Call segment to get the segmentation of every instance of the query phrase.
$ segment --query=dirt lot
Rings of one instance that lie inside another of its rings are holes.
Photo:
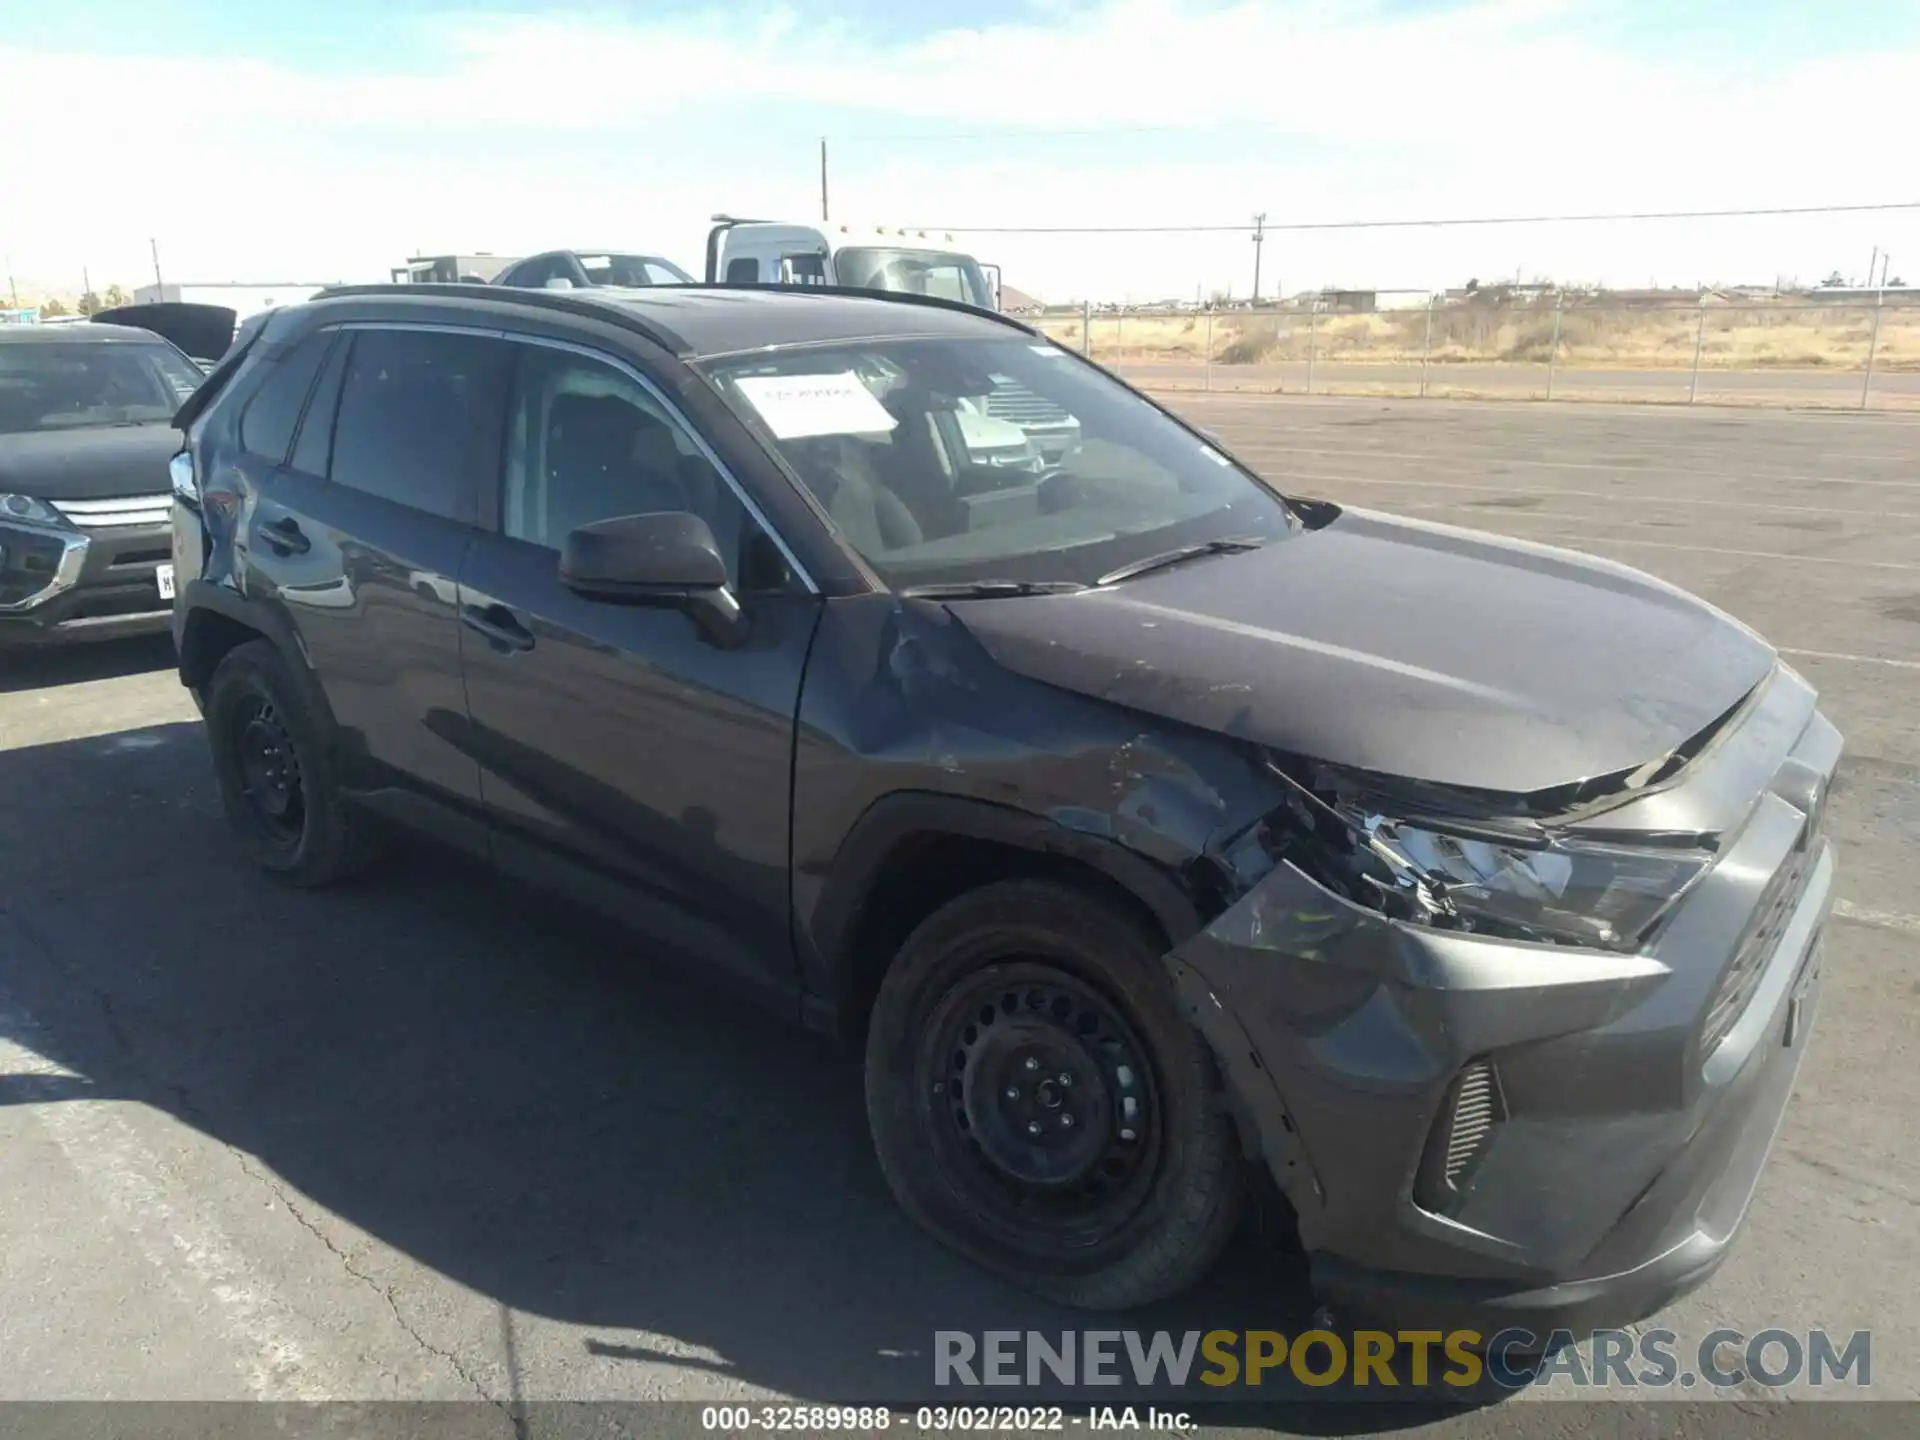
[[[1305,311],[1096,314],[1087,354],[1139,382],[1171,388],[1294,394],[1563,400],[1851,409],[1920,409],[1920,307],[1901,301],[1882,310],[1843,305],[1680,308],[1569,308],[1557,318],[1550,303],[1505,306],[1454,303],[1436,308],[1429,331],[1425,308],[1310,316]],[[1070,348],[1083,348],[1081,317],[1052,315],[1037,321],[1044,331]]]
[[[924,1240],[891,1205],[866,1145],[855,1065],[638,959],[645,949],[429,855],[407,856],[347,894],[292,895],[242,869],[217,812],[200,729],[162,644],[0,664],[0,1213],[0,1398],[478,1399],[504,1435],[519,1402],[789,1396],[822,1403],[928,1398],[932,1332],[1085,1325],[988,1280]],[[1920,1307],[1910,1281],[1920,1242],[1920,1165],[1911,1113],[1920,1070],[1911,1017],[1920,999],[1920,745],[1920,423],[1901,417],[1186,396],[1177,402],[1254,464],[1298,491],[1582,548],[1638,565],[1701,593],[1769,635],[1818,686],[1850,745],[1832,812],[1843,896],[1812,1053],[1744,1239],[1722,1274],[1662,1320],[1694,1341],[1714,1327],[1872,1329],[1875,1393],[1920,1398]],[[1299,1329],[1308,1309],[1296,1264],[1271,1226],[1253,1225],[1205,1289],[1129,1327]],[[1525,1399],[1433,1422],[1434,1434],[1524,1436],[1669,1434],[1677,1421],[1640,1403],[1561,1412]],[[1891,1433],[1861,1405],[1742,1409],[1742,1434],[1808,1434],[1807,1408],[1828,1412],[1833,1433]],[[1432,1417],[1363,1410],[1311,1428],[1393,1429]],[[1249,1406],[1224,1425],[1291,1423]]]

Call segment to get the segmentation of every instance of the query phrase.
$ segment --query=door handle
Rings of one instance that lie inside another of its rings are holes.
[[[290,516],[266,524],[262,527],[263,537],[270,548],[280,555],[303,554],[310,552],[311,542],[302,531],[297,521]]]
[[[485,637],[496,649],[507,652],[523,652],[533,649],[536,637],[515,618],[510,610],[498,603],[485,606],[467,605],[461,609],[461,623]]]

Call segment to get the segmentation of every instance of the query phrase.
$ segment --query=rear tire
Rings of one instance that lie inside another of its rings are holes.
[[[256,865],[273,877],[301,887],[321,887],[364,870],[380,849],[372,818],[346,801],[332,772],[322,735],[278,649],[266,640],[243,643],[223,657],[206,689],[204,713],[221,800],[238,839]]]
[[[865,1070],[868,1113],[881,1168],[901,1206],[937,1239],[994,1272],[1052,1300],[1089,1309],[1126,1309],[1187,1289],[1211,1267],[1231,1234],[1243,1198],[1239,1150],[1208,1047],[1178,1011],[1155,937],[1127,915],[1086,891],[1054,883],[1018,880],[987,885],[944,906],[911,933],[886,975],[872,1013]]]

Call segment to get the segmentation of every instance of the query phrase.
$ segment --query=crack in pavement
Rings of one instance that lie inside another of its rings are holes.
[[[482,1399],[513,1419],[513,1409],[509,1403],[493,1396],[457,1355],[433,1343],[403,1314],[391,1285],[384,1285],[375,1277],[360,1268],[349,1253],[343,1249],[294,1200],[287,1187],[252,1163],[244,1153],[228,1146],[243,1173],[270,1191],[298,1224],[315,1238],[338,1260],[345,1271],[381,1297],[398,1325],[423,1351],[440,1359]]]

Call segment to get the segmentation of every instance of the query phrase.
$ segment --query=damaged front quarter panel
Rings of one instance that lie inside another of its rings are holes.
[[[1632,1008],[1669,972],[1647,957],[1500,942],[1396,920],[1334,894],[1282,859],[1221,915],[1165,958],[1188,1013],[1218,1055],[1245,1128],[1298,1213],[1302,1241],[1310,1250],[1351,1248],[1408,1223],[1407,1183],[1449,1081],[1474,1056],[1606,1025]],[[1243,880],[1261,865],[1247,838],[1226,857]]]

